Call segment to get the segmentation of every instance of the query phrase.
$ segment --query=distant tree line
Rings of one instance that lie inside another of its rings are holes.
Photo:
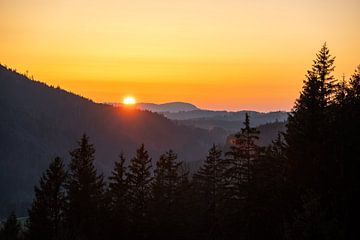
[[[280,133],[269,147],[258,146],[259,131],[251,126],[250,119],[246,114],[243,128],[236,134],[229,149],[224,149],[216,145],[211,147],[205,160],[197,172],[191,175],[183,163],[171,149],[153,162],[144,145],[140,146],[127,165],[123,154],[119,155],[111,175],[106,181],[94,166],[95,148],[84,134],[77,147],[70,152],[71,160],[67,168],[59,157],[53,160],[35,188],[35,199],[29,211],[29,217],[23,232],[14,214],[9,217],[0,231],[0,239],[58,240],[63,239],[85,240],[110,239],[134,239],[138,240],[163,239],[207,239],[211,240],[226,239],[348,239],[358,232],[356,221],[352,221],[358,214],[360,157],[358,152],[360,131],[360,65],[348,81],[337,81],[332,74],[334,70],[334,60],[325,43],[307,74],[302,91],[290,115],[285,133]]]

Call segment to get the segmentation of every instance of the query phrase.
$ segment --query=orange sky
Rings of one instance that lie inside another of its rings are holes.
[[[349,77],[360,62],[360,0],[196,0],[79,0],[0,0],[0,62],[23,72],[27,71],[37,79],[66,89],[100,102],[107,101],[120,102],[125,95],[134,95],[140,102],[153,102],[184,101],[193,103],[203,108],[235,110],[250,109],[263,111],[278,110],[289,110],[299,93],[306,70],[310,67],[315,54],[326,40],[336,59],[336,76],[340,77],[343,73]]]

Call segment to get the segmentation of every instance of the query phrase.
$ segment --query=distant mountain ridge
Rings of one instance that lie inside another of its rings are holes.
[[[215,128],[221,128],[228,133],[234,133],[240,129],[245,118],[247,112],[250,116],[252,125],[257,126],[271,123],[282,122],[286,122],[289,113],[285,111],[259,112],[250,110],[232,111],[221,111],[201,109],[190,103],[180,102],[173,102],[169,103],[160,104],[146,103],[140,103],[135,106],[140,109],[158,113],[169,119],[173,120],[182,125],[191,126],[208,130],[211,130]],[[110,104],[113,105],[120,105],[118,104]]]
[[[185,112],[197,110],[201,110],[194,105],[190,103],[180,102],[170,102],[168,103],[159,104],[149,103],[140,103],[136,104],[136,107],[142,110],[146,110],[154,112],[160,112],[158,113],[167,112],[172,113]]]
[[[283,111],[263,112],[259,112],[251,110],[231,111],[208,110],[199,108],[193,104],[184,102],[171,102],[167,103],[160,104],[150,103],[140,103],[136,104],[136,108],[143,110],[147,110],[152,112],[159,113],[169,119],[174,120],[180,123],[184,123],[186,125],[194,125],[201,128],[209,129],[213,125],[229,125],[229,122],[234,122],[243,121],[247,112],[250,115],[252,124],[256,126],[269,123],[276,122],[282,122],[287,121],[288,113],[289,112]],[[114,106],[121,106],[121,103],[105,103]],[[216,121],[219,124],[215,124]]]

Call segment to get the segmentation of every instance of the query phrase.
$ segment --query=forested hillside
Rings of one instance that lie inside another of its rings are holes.
[[[76,144],[76,140],[84,133],[88,134],[97,147],[96,158],[96,166],[107,175],[118,154],[123,151],[127,155],[133,153],[139,144],[145,143],[152,155],[157,156],[162,152],[172,148],[177,151],[182,159],[189,162],[201,159],[206,152],[209,144],[223,142],[225,136],[216,135],[211,132],[191,127],[180,126],[160,115],[151,112],[94,103],[90,100],[58,88],[51,87],[20,74],[13,70],[0,65],[0,206],[0,215],[4,214],[5,209],[26,209],[33,196],[33,187],[41,172],[48,166],[49,160],[55,156],[62,156],[66,162],[69,157],[68,150]]]

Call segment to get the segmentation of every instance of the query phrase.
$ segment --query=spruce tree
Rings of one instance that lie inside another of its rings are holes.
[[[218,239],[221,231],[220,227],[222,220],[222,211],[224,206],[225,190],[225,174],[224,176],[225,168],[225,162],[222,156],[222,152],[220,148],[214,144],[209,151],[208,155],[204,163],[193,177],[193,181],[196,189],[197,194],[199,195],[201,204],[200,208],[202,212],[201,221],[203,222],[204,230],[208,233],[206,237],[208,239]]]
[[[359,150],[358,138],[360,135],[360,129],[359,125],[360,121],[360,65],[359,65],[347,83],[345,96],[339,104],[336,110],[336,124],[334,128],[334,139],[333,150],[337,160],[340,177],[336,179],[338,182],[336,193],[339,193],[337,197],[338,207],[339,211],[342,211],[341,219],[343,219],[343,227],[345,231],[344,239],[352,238],[354,236],[359,236],[358,225],[353,219],[357,219],[359,212],[360,178],[359,174],[360,166],[358,148]]]
[[[150,235],[151,228],[151,224],[149,210],[149,204],[152,198],[151,193],[151,183],[153,178],[151,172],[151,159],[148,153],[145,148],[143,143],[138,150],[137,148],[136,156],[130,160],[129,170],[127,174],[128,190],[128,198],[130,210],[130,216],[129,218],[132,232],[134,239],[148,239]]]
[[[303,88],[299,98],[297,99],[294,107],[288,119],[287,130],[285,137],[288,146],[287,153],[292,172],[292,177],[296,185],[305,188],[315,188],[320,189],[320,185],[326,181],[320,178],[322,168],[326,168],[331,163],[327,161],[328,153],[327,149],[329,146],[327,141],[331,133],[330,128],[332,117],[330,109],[335,97],[335,92],[337,84],[333,76],[334,66],[334,57],[332,57],[325,43],[315,58],[311,69],[307,73]]]
[[[256,142],[258,139],[259,132],[257,129],[250,126],[250,119],[247,113],[245,117],[244,126],[240,132],[236,134],[229,152],[226,153],[227,158],[226,179],[227,181],[226,185],[227,209],[226,213],[228,222],[226,231],[230,238],[236,237],[249,238],[252,230],[252,219],[250,219],[253,212],[253,204],[252,200],[254,191],[253,170],[254,163],[261,153],[261,149]]]
[[[248,201],[249,202],[248,206],[251,212],[250,217],[248,220],[250,227],[249,235],[250,239],[279,239],[283,236],[284,230],[284,219],[288,209],[286,199],[287,201],[287,190],[285,186],[287,179],[287,162],[285,154],[285,144],[282,135],[278,133],[278,136],[267,149],[253,161],[252,174],[252,181],[250,186],[251,190],[251,194]],[[262,231],[258,231],[258,229],[262,229]]]
[[[38,187],[35,187],[35,198],[29,211],[28,228],[28,235],[29,239],[39,240],[44,239],[61,239],[64,228],[65,193],[64,186],[66,178],[66,174],[63,162],[58,156],[51,163],[49,167],[42,176]]]
[[[226,153],[228,166],[227,169],[227,177],[230,181],[228,185],[232,193],[232,197],[236,199],[242,199],[244,192],[249,190],[247,186],[251,181],[251,169],[254,159],[258,158],[260,147],[255,143],[259,138],[259,131],[255,128],[250,127],[250,116],[246,113],[244,124],[244,126],[239,133],[235,134],[234,139],[229,151]]]
[[[182,239],[181,229],[183,224],[182,211],[182,205],[184,204],[183,197],[183,181],[187,176],[187,172],[183,173],[183,163],[177,159],[177,155],[171,150],[161,155],[159,160],[156,163],[156,167],[154,173],[154,180],[152,184],[153,201],[152,208],[152,216],[155,222],[155,238],[160,239]]]
[[[20,240],[21,238],[20,233],[21,235],[21,226],[19,222],[17,220],[16,216],[14,212],[12,212],[8,217],[4,224],[3,228],[1,229],[0,230],[0,239],[3,240]]]
[[[109,189],[108,194],[110,198],[110,218],[108,221],[110,224],[109,234],[111,238],[117,239],[120,238],[126,238],[128,229],[128,223],[129,213],[127,197],[128,191],[128,183],[126,178],[126,174],[127,170],[125,166],[125,162],[126,160],[123,154],[120,154],[119,161],[115,161],[115,166],[109,179]]]
[[[68,204],[67,209],[67,219],[70,232],[69,239],[99,239],[101,236],[102,220],[104,212],[103,213],[104,193],[104,185],[102,175],[98,175],[94,165],[95,155],[95,149],[93,145],[89,143],[89,138],[84,134],[79,142],[78,141],[79,146],[70,152],[71,160],[69,167],[69,175],[66,187],[67,191]]]

